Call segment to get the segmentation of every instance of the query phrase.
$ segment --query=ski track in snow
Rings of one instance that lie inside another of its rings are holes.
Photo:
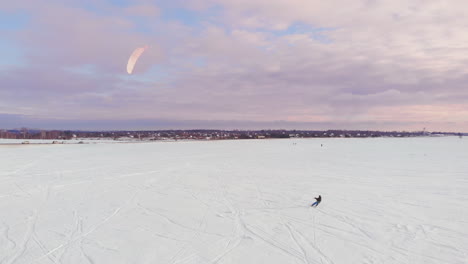
[[[168,263],[173,264],[196,263],[302,263],[307,264],[376,263],[468,263],[468,213],[463,209],[468,201],[468,140],[448,137],[444,138],[384,139],[305,139],[119,144],[73,145],[0,148],[0,264],[45,263]],[[316,208],[309,207],[319,193],[323,196],[323,202]]]

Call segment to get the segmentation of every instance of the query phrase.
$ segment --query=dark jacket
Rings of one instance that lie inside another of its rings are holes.
[[[316,202],[321,202],[321,195],[320,195],[316,198],[314,198],[318,201]]]

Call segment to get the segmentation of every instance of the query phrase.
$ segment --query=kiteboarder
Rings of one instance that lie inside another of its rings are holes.
[[[317,207],[321,201],[321,195],[319,195],[319,196],[315,198],[314,196],[314,199],[316,199],[316,202],[315,202],[310,206],[315,207],[313,206]]]

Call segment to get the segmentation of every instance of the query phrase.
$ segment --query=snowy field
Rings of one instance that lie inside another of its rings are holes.
[[[282,263],[438,263],[468,263],[468,138],[442,137],[443,138],[307,139],[150,143],[128,144],[42,145],[38,146],[18,145],[0,145],[0,264],[21,263],[104,263]],[[317,209],[309,206],[320,193],[324,199]]]
[[[92,139],[87,138],[81,139],[80,138],[68,140],[61,140],[53,139],[55,140],[41,139],[1,139],[0,137],[0,145],[13,145],[22,144],[26,142],[31,145],[40,144],[52,144],[55,142],[61,144],[76,144],[83,143],[87,144],[108,143],[112,143],[133,142],[137,140],[126,139],[120,140],[115,140],[108,138],[103,138],[105,139],[100,138]]]

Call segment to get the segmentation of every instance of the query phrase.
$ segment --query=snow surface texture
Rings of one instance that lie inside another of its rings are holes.
[[[58,144],[75,144],[84,143],[88,144],[105,143],[120,143],[135,142],[138,140],[136,139],[121,139],[115,140],[108,138],[101,138],[91,139],[87,138],[83,139],[77,138],[78,139],[64,140],[56,139],[52,140],[48,139],[1,139],[0,137],[0,145],[8,145],[21,144],[24,142],[26,142],[31,145],[38,144],[52,144],[55,142]],[[140,142],[142,141],[137,141]]]
[[[20,146],[0,146],[0,263],[313,263],[468,263],[468,139],[447,138],[367,139],[308,139],[112,144]],[[319,193],[323,196],[322,203],[316,208],[309,207]]]

